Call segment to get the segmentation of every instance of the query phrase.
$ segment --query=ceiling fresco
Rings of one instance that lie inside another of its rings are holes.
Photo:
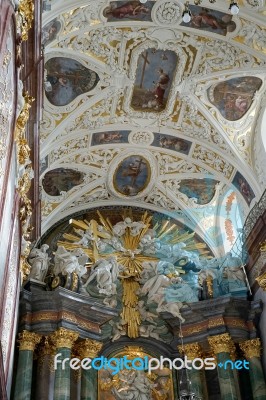
[[[79,3],[58,0],[51,10],[43,14],[43,39],[45,62],[45,90],[43,120],[41,126],[41,168],[43,233],[72,214],[90,208],[112,206],[138,207],[172,215],[194,229],[199,237],[218,255],[224,251],[218,243],[223,227],[222,204],[228,191],[234,190],[242,215],[246,216],[254,203],[262,194],[261,175],[258,171],[258,161],[254,159],[253,147],[265,91],[266,37],[265,4],[254,8],[250,1],[244,1],[238,16],[228,14],[228,4],[221,0],[208,7],[191,6],[193,20],[187,25],[182,20],[184,1],[168,0],[147,1],[144,5],[138,1],[85,0]]]

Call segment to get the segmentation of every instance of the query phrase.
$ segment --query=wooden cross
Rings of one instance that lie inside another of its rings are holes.
[[[142,53],[141,56],[144,60],[144,62],[142,72],[140,86],[140,88],[142,88],[144,77],[146,66],[147,64],[151,64],[150,63],[148,59],[148,51],[146,51],[144,56]]]

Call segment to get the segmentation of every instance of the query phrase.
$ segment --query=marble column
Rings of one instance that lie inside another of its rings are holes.
[[[190,381],[191,383],[191,389],[195,394],[201,398],[203,398],[203,392],[204,382],[202,382],[202,378],[201,371],[193,368],[191,370],[187,368],[187,373]],[[202,353],[200,345],[197,343],[194,343],[185,345],[181,346],[178,346],[179,351],[185,355],[187,356],[188,360],[192,361],[197,358],[202,358]]]
[[[262,400],[266,399],[266,389],[264,376],[260,357],[262,348],[261,347],[261,343],[260,339],[253,339],[246,341],[239,344],[241,349],[243,352],[245,357],[249,363],[249,371],[252,390],[253,396],[253,400]]]
[[[38,347],[37,356],[37,377],[35,385],[35,395],[38,400],[49,400],[53,398],[54,388],[54,367],[53,363],[54,357],[56,353],[56,349],[51,342],[49,337],[45,336]]]
[[[92,368],[87,370],[82,368],[81,375],[81,395],[80,400],[97,400],[97,391],[98,387],[97,370]],[[93,359],[98,356],[98,354],[102,348],[103,344],[95,340],[87,339],[80,342],[76,347],[76,349],[81,359],[88,358]]]
[[[41,336],[33,332],[29,332],[25,330],[19,334],[18,340],[19,344],[19,353],[18,364],[15,383],[14,400],[31,400],[32,377],[33,365],[33,355],[36,345],[41,341]]]
[[[78,333],[64,328],[60,328],[49,337],[56,348],[56,354],[62,354],[57,359],[62,361],[67,358],[70,360],[71,358],[71,350],[74,343],[78,338]],[[62,363],[58,364],[55,370],[54,395],[54,400],[70,400],[70,395],[71,373],[69,361],[68,361],[63,364]]]
[[[212,351],[217,357],[217,366],[219,383],[221,395],[221,400],[236,400],[238,399],[236,387],[237,383],[234,378],[233,368],[232,370],[228,364],[227,369],[223,368],[225,362],[232,359],[231,355],[234,350],[234,345],[229,334],[224,332],[224,334],[208,337],[208,341]]]

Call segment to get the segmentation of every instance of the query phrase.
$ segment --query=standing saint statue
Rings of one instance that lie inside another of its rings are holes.
[[[40,249],[34,248],[31,251],[29,255],[28,260],[29,263],[32,267],[30,272],[29,277],[30,278],[43,282],[47,273],[50,259],[48,256],[47,251],[50,247],[46,244],[43,244]]]

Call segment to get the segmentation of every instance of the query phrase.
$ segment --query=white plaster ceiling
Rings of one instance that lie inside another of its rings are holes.
[[[90,91],[80,94],[68,104],[59,106],[53,105],[44,93],[44,109],[41,127],[41,182],[48,171],[60,168],[71,169],[83,173],[83,182],[53,197],[42,190],[43,233],[55,223],[77,211],[108,205],[130,205],[178,215],[189,226],[193,226],[197,232],[213,249],[218,248],[218,241],[223,197],[231,189],[235,191],[243,215],[247,215],[249,209],[260,196],[266,186],[259,158],[254,156],[254,147],[259,136],[262,116],[265,106],[266,46],[266,9],[264,1],[260,1],[258,7],[252,7],[253,1],[240,1],[240,14],[233,17],[236,27],[234,31],[223,34],[214,29],[210,31],[181,25],[184,1],[160,0],[155,1],[148,21],[131,20],[127,18],[110,21],[104,16],[104,11],[110,4],[109,0],[65,1],[52,1],[52,10],[43,14],[43,25],[46,32],[46,41],[44,51],[45,63],[57,57],[72,59],[98,75],[100,81]],[[136,73],[141,55],[149,49],[163,52],[164,59],[170,50],[177,55],[177,67],[174,73],[164,109],[153,109],[147,106],[137,109],[132,106]],[[215,104],[210,101],[210,94],[218,84],[231,79],[251,77],[260,78],[263,84],[254,94],[250,107],[243,117],[233,121],[226,119]],[[148,160],[152,172],[147,187],[136,196],[124,196],[115,189],[113,178],[117,165],[132,154],[141,155]],[[216,182],[212,199],[201,205],[195,198],[180,192],[180,182],[187,179],[198,180],[208,177]],[[236,173],[241,174],[247,181],[255,197],[248,201],[233,184]],[[115,140],[108,142],[107,136],[98,136],[98,142],[93,139],[95,133],[127,131],[126,140]],[[214,5],[204,0],[201,6],[228,14],[229,1],[217,0]],[[175,146],[162,147],[158,138],[169,137],[180,139]],[[47,39],[55,18],[58,30],[52,40]],[[185,151],[178,146],[189,141]],[[217,231],[210,233],[208,229],[217,225]],[[45,70],[45,81],[50,72]]]

